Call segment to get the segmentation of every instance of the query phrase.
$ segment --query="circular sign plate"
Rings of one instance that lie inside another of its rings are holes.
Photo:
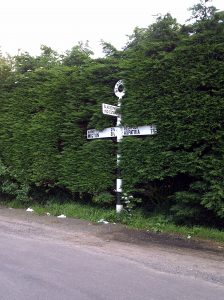
[[[115,95],[120,99],[125,95],[125,91],[124,84],[123,80],[119,80],[115,85],[114,90]]]

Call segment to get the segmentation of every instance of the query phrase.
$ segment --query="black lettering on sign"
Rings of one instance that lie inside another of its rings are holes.
[[[138,127],[124,127],[124,135],[140,135],[140,131]]]
[[[156,134],[157,133],[157,129],[155,127],[151,127],[151,134]]]
[[[115,132],[115,128],[112,127],[111,130],[111,137],[115,137],[116,136]]]
[[[88,130],[87,135],[87,139],[90,139],[99,138],[99,131],[93,130]]]

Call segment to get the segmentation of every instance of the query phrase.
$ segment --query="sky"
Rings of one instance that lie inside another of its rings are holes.
[[[198,0],[128,0],[91,0],[15,0],[1,0],[0,5],[0,41],[1,51],[13,55],[18,54],[18,49],[29,52],[32,55],[40,55],[40,45],[46,45],[61,53],[69,50],[80,41],[89,41],[89,45],[97,57],[102,56],[102,50],[99,42],[103,40],[112,44],[118,49],[122,49],[125,45],[128,39],[127,35],[131,35],[135,27],[147,27],[154,22],[156,14],[166,14],[168,11],[179,23],[183,23],[189,18],[190,13],[187,9],[200,1]],[[224,10],[224,0],[214,0],[210,3],[220,10]]]

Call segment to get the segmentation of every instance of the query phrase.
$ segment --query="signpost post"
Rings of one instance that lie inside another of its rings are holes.
[[[125,90],[123,81],[119,80],[116,84],[114,88],[114,92],[118,99],[118,106],[115,106],[103,103],[102,106],[102,110],[103,114],[117,117],[117,122],[115,127],[106,128],[100,131],[93,129],[87,130],[87,139],[92,139],[111,138],[116,137],[119,144],[125,136],[133,136],[152,135],[156,134],[156,125],[151,125],[132,127],[126,127],[121,126],[122,117],[118,110],[121,106],[121,100],[125,94]],[[117,168],[116,191],[117,200],[116,205],[116,212],[121,212],[123,208],[121,201],[122,189],[122,183],[120,166],[120,162],[121,156],[120,148],[118,145],[117,160]]]
[[[122,190],[122,186],[121,171],[120,166],[121,154],[121,150],[118,144],[117,157],[117,170],[116,189],[116,194],[117,198],[116,207],[116,212],[119,213],[122,211],[123,207],[122,203],[121,205]],[[121,101],[124,95],[125,95],[125,91],[124,84],[122,80],[120,80],[115,84],[114,91],[115,94],[118,98],[118,108],[122,107],[121,106]],[[121,124],[122,119],[121,114],[118,114],[117,119],[117,143],[119,143],[122,141],[123,137],[122,131]]]

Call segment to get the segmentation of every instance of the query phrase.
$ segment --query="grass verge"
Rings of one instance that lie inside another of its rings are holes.
[[[177,234],[182,236],[186,238],[195,238],[209,240],[218,242],[224,244],[224,231],[212,228],[208,228],[200,226],[194,226],[190,227],[186,226],[180,226],[176,225],[167,219],[164,215],[158,214],[157,215],[153,214],[149,216],[145,216],[141,210],[137,210],[133,211],[132,216],[125,211],[119,214],[116,213],[114,209],[105,209],[88,205],[84,205],[77,203],[68,203],[62,204],[51,202],[44,206],[38,205],[33,205],[32,207],[37,215],[44,215],[48,212],[52,215],[57,216],[63,214],[69,217],[87,220],[94,222],[97,222],[102,219],[112,223],[116,223],[123,224],[131,228],[146,230],[157,232],[173,234]],[[6,205],[10,207],[18,208],[18,204],[12,202]]]

